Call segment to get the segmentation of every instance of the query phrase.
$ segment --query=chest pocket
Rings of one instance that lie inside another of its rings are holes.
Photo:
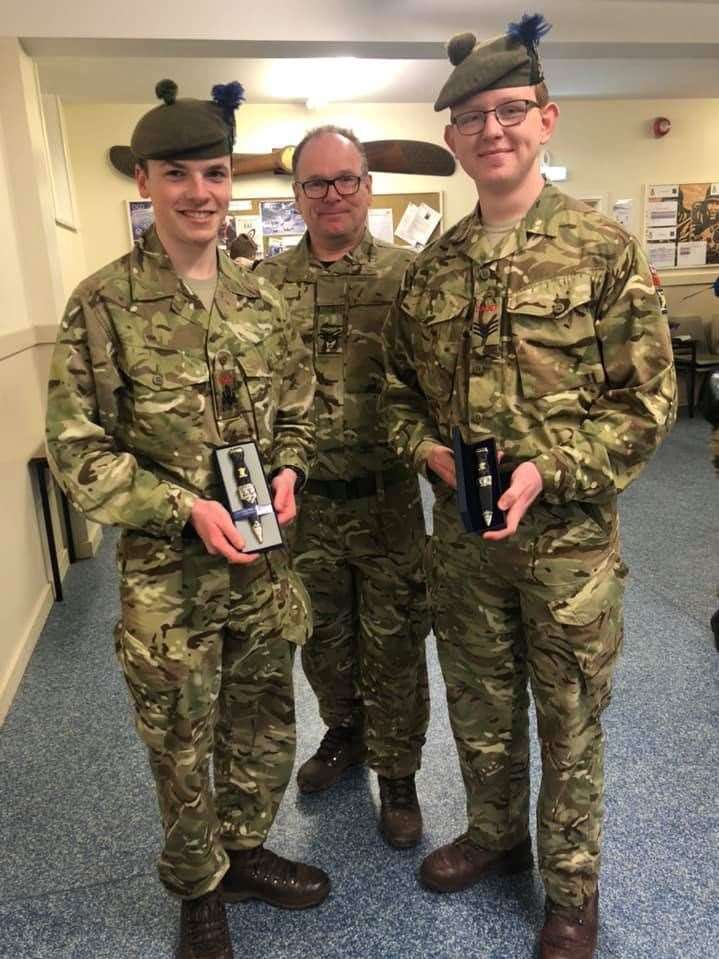
[[[529,400],[551,394],[591,387],[606,381],[594,321],[593,274],[581,274],[544,282],[509,295],[507,301],[507,313],[514,345],[523,396]]]
[[[238,360],[245,386],[244,392],[248,393],[247,401],[244,405],[244,412],[253,407],[268,411],[273,408],[273,386],[276,376],[279,381],[279,367],[276,372],[271,368],[267,357],[261,349],[255,348],[245,352]]]
[[[126,352],[122,363],[125,373],[132,385],[133,392],[148,390],[154,392],[185,390],[189,388],[199,388],[209,380],[209,371],[204,351],[199,349],[185,350],[164,347],[154,342],[145,341]]]
[[[193,321],[194,311],[181,296],[171,300],[167,297],[157,301],[146,301],[130,305],[105,299],[105,308],[118,340],[118,361],[130,392],[136,395],[146,392],[176,391],[199,386],[209,380],[209,371],[206,358],[204,328]]]
[[[470,302],[468,297],[439,289],[424,290],[416,299],[411,293],[403,301],[402,308],[416,320],[415,360],[418,378],[423,391],[430,400],[441,402],[448,400],[453,391],[458,363]]]

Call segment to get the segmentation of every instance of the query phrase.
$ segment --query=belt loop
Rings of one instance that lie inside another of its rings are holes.
[[[377,498],[380,504],[384,503],[385,495],[384,477],[382,472],[378,471],[375,475],[376,492]]]

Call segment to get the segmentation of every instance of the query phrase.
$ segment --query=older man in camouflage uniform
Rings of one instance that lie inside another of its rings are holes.
[[[304,670],[319,701],[321,717],[329,728],[317,752],[298,770],[298,786],[304,793],[327,789],[352,765],[362,761],[366,745],[368,765],[378,773],[381,801],[380,830],[393,847],[412,847],[421,836],[421,816],[414,783],[429,718],[424,642],[428,627],[423,571],[424,525],[417,479],[388,447],[386,432],[378,421],[377,403],[383,372],[381,329],[412,254],[374,239],[366,227],[372,186],[362,146],[351,131],[326,126],[309,132],[295,150],[293,162],[295,198],[308,230],[296,248],[261,264],[257,271],[271,280],[286,297],[293,322],[313,354],[318,383],[315,400],[318,458],[303,494],[295,543],[297,567],[310,593],[314,612],[314,634],[302,652]]]
[[[527,677],[534,695],[542,757],[542,783],[537,808],[539,865],[548,898],[540,949],[541,959],[590,959],[596,947],[603,779],[601,714],[610,699],[611,677],[622,639],[622,596],[626,569],[619,555],[616,497],[639,473],[675,416],[675,381],[667,322],[661,318],[647,263],[636,241],[614,223],[542,181],[537,155],[552,133],[558,112],[543,83],[536,42],[547,27],[537,14],[512,27],[507,35],[480,45],[471,33],[454,38],[448,49],[454,69],[434,108],[452,108],[445,139],[478,189],[478,207],[420,255],[406,277],[387,330],[388,380],[383,401],[396,450],[437,483],[429,589],[451,721],[467,794],[468,832],[425,858],[419,875],[429,889],[448,893],[472,886],[488,873],[530,869]],[[492,436],[515,472],[498,505],[506,511],[507,530],[468,535],[461,526],[453,492],[457,482],[450,438],[455,426],[468,444]]]
[[[123,527],[118,552],[122,616],[116,632],[117,651],[134,704],[138,731],[148,747],[166,836],[158,870],[165,887],[182,899],[180,959],[230,959],[232,951],[220,890],[229,901],[253,897],[292,909],[317,904],[328,894],[329,880],[321,870],[284,860],[262,846],[291,773],[295,745],[291,643],[305,640],[310,620],[302,586],[288,567],[285,551],[250,555],[224,506],[212,458],[216,447],[254,439],[272,480],[274,506],[281,524],[294,518],[294,484],[307,473],[313,440],[309,416],[313,392],[312,360],[288,322],[286,306],[277,291],[236,267],[217,247],[217,236],[231,196],[230,156],[234,137],[234,109],[242,94],[238,83],[213,89],[214,102],[176,98],[176,86],[165,80],[156,90],[166,102],[141,118],[131,140],[140,194],[153,200],[155,223],[131,252],[85,280],[70,297],[53,356],[46,427],[52,468],[75,506],[95,521]]]

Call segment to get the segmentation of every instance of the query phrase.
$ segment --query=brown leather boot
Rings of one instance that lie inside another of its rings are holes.
[[[329,895],[330,881],[326,873],[317,867],[288,860],[260,846],[249,850],[227,850],[231,865],[223,879],[221,890],[224,901],[237,902],[252,898],[261,900],[278,907],[288,909],[302,909],[318,905]]]
[[[350,767],[365,762],[365,749],[360,732],[353,726],[328,727],[315,755],[300,766],[297,775],[298,789],[303,793],[312,793],[326,790],[337,782]]]
[[[216,890],[199,898],[181,901],[180,940],[176,955],[177,959],[234,959],[224,905],[218,891]]]
[[[417,844],[422,834],[422,817],[415,786],[415,778],[414,774],[398,779],[391,779],[378,775],[381,805],[380,820],[380,832],[387,843],[396,848],[411,848]]]
[[[540,936],[540,959],[591,959],[595,955],[598,933],[598,890],[585,903],[583,907],[568,907],[560,905],[547,898],[545,909],[545,923]]]
[[[483,849],[470,841],[467,834],[463,834],[451,843],[441,847],[429,854],[422,863],[419,874],[421,882],[432,891],[443,893],[460,891],[475,884],[489,873],[511,874],[531,869],[532,863],[531,841],[528,837],[519,844],[509,850],[501,851]]]

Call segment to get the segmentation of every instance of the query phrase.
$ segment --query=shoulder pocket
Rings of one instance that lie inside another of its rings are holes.
[[[523,395],[528,399],[604,383],[605,376],[595,330],[594,307],[594,274],[589,273],[547,280],[509,295],[506,308],[520,374]]]
[[[126,357],[125,371],[131,380],[152,391],[176,390],[194,387],[207,382],[209,378],[209,371],[204,351],[196,350],[186,351],[164,348],[153,343],[146,342],[134,348],[131,355]]]
[[[280,370],[274,355],[265,350],[256,347],[245,351],[236,359],[242,370],[247,397],[247,401],[240,400],[241,412],[249,412],[252,408],[256,419],[261,419],[267,428],[267,436],[272,436],[272,425],[279,398]],[[260,439],[263,439],[262,428]]]

